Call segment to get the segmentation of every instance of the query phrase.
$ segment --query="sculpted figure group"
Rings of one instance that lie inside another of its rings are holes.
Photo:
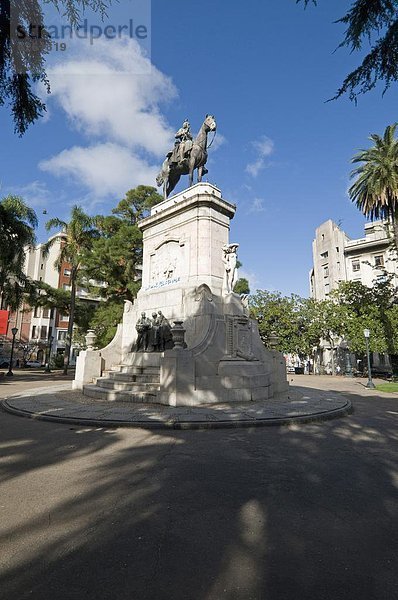
[[[145,312],[142,313],[136,324],[136,329],[138,334],[137,338],[136,347],[136,352],[160,352],[173,347],[173,342],[170,323],[161,311],[152,313],[152,319],[146,316]]]

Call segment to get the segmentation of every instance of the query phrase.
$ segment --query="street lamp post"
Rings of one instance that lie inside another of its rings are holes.
[[[53,336],[50,336],[48,342],[48,344],[46,356],[46,362],[44,371],[47,373],[50,373],[51,371],[50,367],[51,351],[52,345],[54,338]]]
[[[368,381],[366,385],[366,387],[370,389],[374,389],[376,387],[375,386],[372,380],[371,369],[370,359],[369,344],[370,330],[368,329],[364,329],[364,335],[366,343],[367,360],[368,368]]]
[[[346,339],[342,342],[341,346],[345,351],[345,376],[348,377],[352,378],[353,376],[353,371],[351,361],[350,350],[349,345],[350,347],[350,341]]]
[[[10,377],[11,376],[13,376],[12,366],[13,362],[14,347],[15,343],[15,338],[18,331],[18,328],[14,327],[11,330],[13,338],[12,341],[11,351],[10,362],[8,371],[6,375]]]

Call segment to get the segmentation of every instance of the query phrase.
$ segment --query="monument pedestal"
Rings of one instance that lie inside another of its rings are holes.
[[[143,233],[144,250],[142,287],[134,303],[126,302],[122,325],[114,341],[105,349],[99,351],[106,376],[97,378],[95,388],[112,389],[111,398],[115,400],[118,382],[130,367],[130,374],[138,376],[131,387],[131,400],[143,397],[136,394],[137,386],[145,383],[146,370],[151,367],[152,373],[151,401],[177,406],[267,399],[287,388],[285,369],[279,368],[284,360],[278,353],[267,352],[261,341],[256,322],[249,318],[248,310],[239,296],[229,291],[228,276],[232,276],[223,260],[223,249],[229,248],[229,229],[236,207],[223,199],[220,190],[208,183],[199,183],[155,206],[148,217],[142,220],[139,225]],[[155,353],[132,352],[137,342],[136,325],[143,312],[148,317],[160,310],[173,327],[173,321],[184,321],[186,347]],[[83,385],[84,392],[94,396],[93,386]],[[129,399],[126,387],[118,391],[123,392],[123,399]],[[116,388],[112,388],[110,382],[114,380]]]

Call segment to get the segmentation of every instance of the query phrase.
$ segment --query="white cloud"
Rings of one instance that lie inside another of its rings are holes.
[[[126,38],[112,41],[98,40],[86,53],[85,46],[68,44],[68,52],[61,61],[54,63],[48,70],[51,86],[50,109],[58,105],[66,114],[72,126],[90,140],[90,145],[77,145],[41,162],[39,166],[42,170],[57,177],[66,177],[86,190],[87,197],[92,204],[109,196],[119,196],[139,184],[155,185],[155,178],[160,169],[163,155],[173,146],[174,132],[162,114],[161,106],[177,97],[177,91],[170,78],[154,67],[134,40]]]
[[[39,168],[56,176],[68,176],[86,188],[98,198],[104,198],[109,195],[118,196],[123,196],[126,191],[140,184],[154,185],[156,176],[159,169],[151,165],[136,155],[128,148],[110,142],[85,148],[76,146],[40,163]]]
[[[252,271],[247,271],[246,269],[242,268],[240,269],[239,270],[239,278],[243,278],[247,280],[249,283],[250,290],[252,294],[254,294],[256,290],[261,288],[261,283],[260,279],[256,273]]]
[[[271,139],[266,136],[262,136],[259,140],[253,141],[252,144],[257,153],[257,158],[246,166],[246,170],[251,176],[256,177],[261,170],[267,167],[266,158],[272,154],[274,150],[274,143]]]
[[[210,137],[209,139],[210,153],[216,151],[223,145],[227,143],[227,142],[226,138],[221,134],[217,133],[216,134],[214,138]],[[211,136],[214,134],[210,134]]]
[[[251,201],[248,212],[251,213],[256,213],[263,212],[266,210],[264,206],[264,200],[261,198],[255,198]]]
[[[44,182],[42,182],[37,180],[21,186],[6,187],[6,193],[9,194],[20,196],[33,208],[41,208],[47,206],[51,199],[51,194]]]
[[[98,40],[87,58],[77,49],[62,62],[57,63],[48,69],[52,92],[51,98],[57,102],[67,114],[74,126],[87,135],[104,137],[135,149],[144,150],[159,157],[166,152],[173,140],[173,132],[160,112],[160,105],[177,97],[177,91],[170,78],[155,68],[143,54],[138,43],[130,38],[112,41]],[[137,73],[137,66],[140,62],[146,67],[141,75]]]

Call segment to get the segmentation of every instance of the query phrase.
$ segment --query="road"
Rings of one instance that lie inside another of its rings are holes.
[[[296,376],[292,383],[305,387],[339,390],[352,400],[355,412],[348,417],[315,424],[253,429],[155,432],[146,430],[81,428],[24,419],[0,412],[0,433],[1,515],[0,598],[10,600],[128,600],[302,600],[392,600],[398,597],[398,395],[378,394],[364,389],[360,382],[339,378]],[[51,384],[49,376],[32,383],[16,377],[14,382],[0,384],[0,396],[30,385]]]

